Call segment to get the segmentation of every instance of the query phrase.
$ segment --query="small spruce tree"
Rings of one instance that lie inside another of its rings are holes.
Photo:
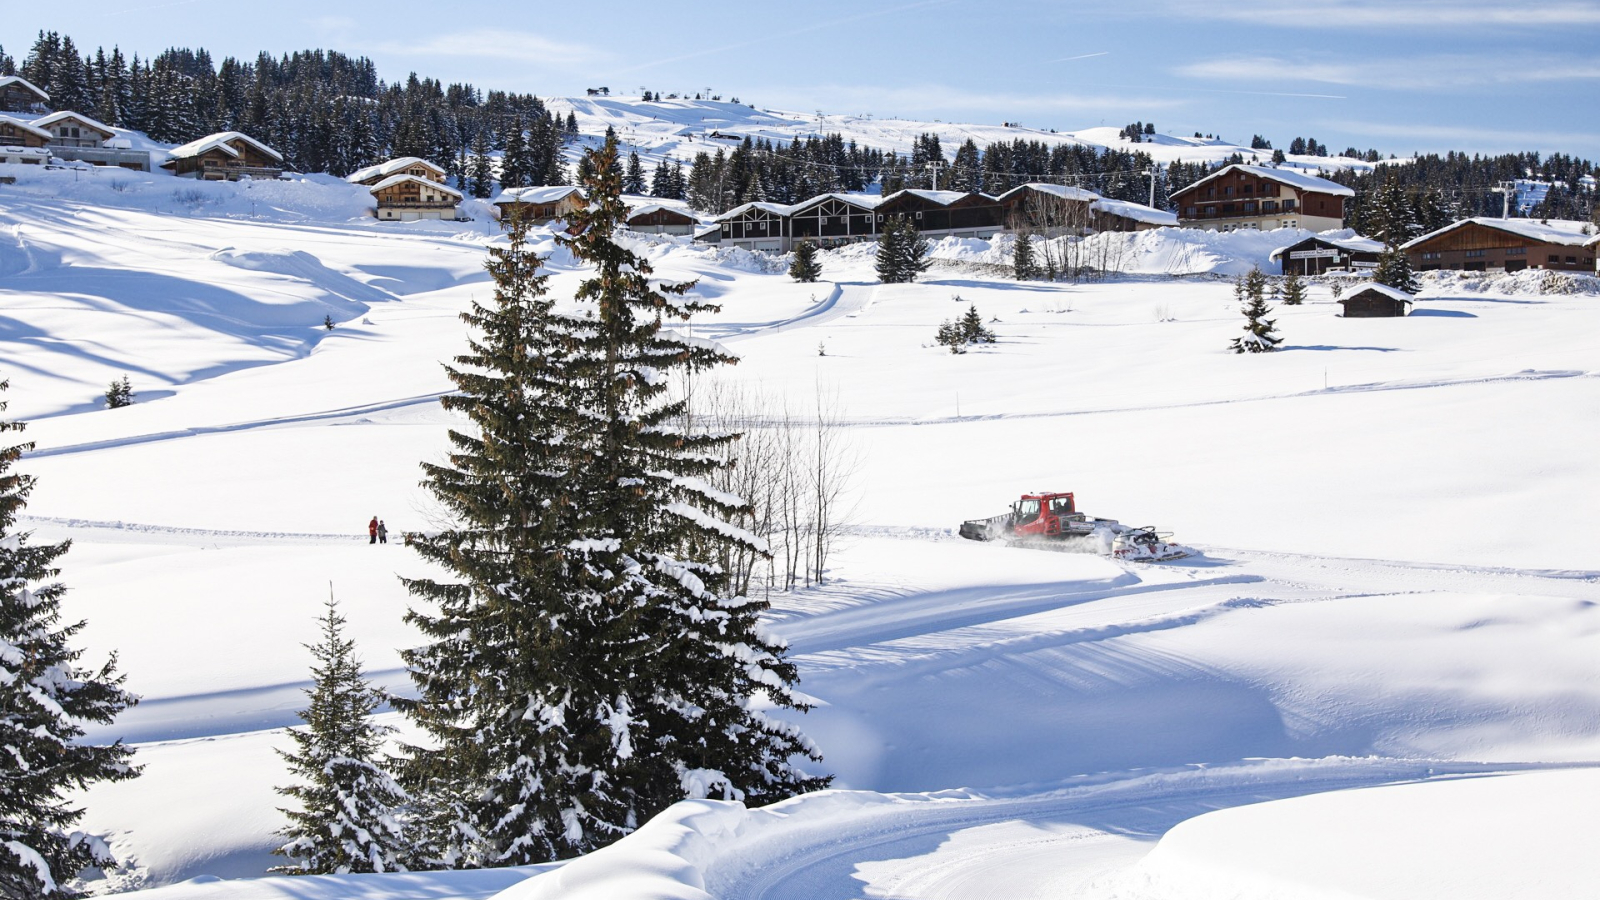
[[[344,636],[345,621],[330,593],[321,623],[320,642],[306,646],[313,656],[312,685],[306,692],[309,707],[299,713],[306,726],[287,731],[294,743],[294,752],[278,751],[299,783],[276,790],[298,802],[298,808],[281,810],[290,822],[277,833],[287,841],[272,852],[297,861],[271,871],[291,875],[332,874],[405,871],[411,850],[399,813],[408,797],[377,759],[385,737],[392,729],[371,722],[370,717],[383,700],[363,677],[353,641]]]
[[[1280,298],[1283,305],[1295,306],[1303,304],[1306,298],[1306,289],[1305,284],[1298,273],[1291,270],[1283,279]]]
[[[961,325],[957,322],[946,320],[939,325],[936,335],[936,342],[948,348],[952,354],[961,354],[966,352],[967,343]]]
[[[1372,281],[1412,294],[1418,293],[1421,288],[1417,282],[1407,254],[1399,249],[1390,249],[1381,254]]]
[[[325,329],[330,331],[335,328],[335,323],[330,314],[326,314],[324,319],[323,326]]]
[[[88,866],[107,868],[116,864],[104,840],[72,829],[84,811],[68,797],[97,782],[126,780],[139,774],[129,761],[133,751],[119,741],[104,746],[83,741],[85,723],[109,724],[119,712],[138,701],[122,687],[124,677],[116,672],[115,654],[97,670],[79,667],[80,652],[69,645],[86,623],[61,623],[61,602],[66,588],[53,580],[61,573],[54,563],[68,551],[69,543],[30,545],[31,533],[14,528],[34,485],[33,477],[9,472],[32,443],[0,448],[0,648],[0,763],[0,896],[13,900],[56,900],[81,896],[74,882]],[[24,430],[24,423],[0,420],[0,434]],[[8,388],[8,382],[0,381],[0,393]]]
[[[1241,310],[1247,320],[1243,328],[1246,333],[1230,343],[1234,353],[1255,353],[1275,350],[1282,339],[1276,336],[1274,320],[1265,318],[1272,311],[1265,298],[1266,277],[1258,268],[1253,268],[1250,273],[1239,277],[1235,284],[1235,295],[1242,303]]]
[[[104,396],[108,408],[119,408],[131,405],[134,401],[135,395],[131,388],[131,382],[126,374],[121,379],[111,382]]]
[[[994,343],[995,335],[986,326],[981,316],[976,309],[975,304],[971,304],[967,312],[960,321],[961,335],[968,344],[979,343]]]
[[[814,242],[807,240],[799,242],[794,248],[793,259],[788,273],[796,282],[809,283],[816,282],[821,276],[821,265],[817,258],[817,248]]]
[[[1016,280],[1030,280],[1038,277],[1038,268],[1034,258],[1034,250],[1030,234],[1025,231],[1017,232],[1013,250],[1013,269]]]
[[[895,216],[888,221],[881,236],[875,263],[876,271],[882,283],[912,283],[930,265],[927,256],[929,249],[928,243],[911,220],[903,216]]]

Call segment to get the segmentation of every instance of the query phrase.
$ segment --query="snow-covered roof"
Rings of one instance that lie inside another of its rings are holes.
[[[581,198],[586,196],[581,187],[566,185],[525,187],[504,189],[492,202],[497,205],[510,203],[543,204],[555,203],[575,193]]]
[[[48,102],[49,94],[42,89],[23,78],[15,75],[10,76],[0,76],[0,89],[14,85],[19,85],[29,90],[38,95]]]
[[[697,228],[694,233],[694,239],[697,240],[713,236],[720,236],[720,227],[714,224]]]
[[[731,209],[719,216],[715,217],[712,221],[717,222],[729,221],[742,215],[752,210],[760,210],[783,218],[791,215],[800,207],[759,201],[753,201]]]
[[[47,147],[26,147],[7,145],[0,145],[0,156],[14,157],[25,156],[37,156],[43,158],[50,158],[51,152]]]
[[[83,114],[72,111],[61,111],[33,120],[32,125],[43,129],[62,121],[70,119],[75,120],[110,137],[115,137],[114,129],[98,121]]]
[[[427,187],[455,197],[459,200],[463,196],[461,192],[438,182],[406,173],[401,173],[389,177],[371,186],[370,192],[375,194],[381,190],[409,181],[413,181]]]
[[[695,217],[685,210],[679,207],[660,204],[652,204],[631,209],[626,217],[628,221],[660,212],[672,213],[693,220]]]
[[[1262,178],[1303,190],[1319,192],[1337,196],[1354,197],[1353,189],[1324,178],[1289,169],[1242,164],[1233,164],[1224,167],[1213,173],[1195,182],[1181,192],[1186,192],[1233,171],[1240,171]]]
[[[1114,215],[1134,221],[1154,225],[1175,227],[1179,224],[1177,216],[1173,213],[1132,202],[1107,198],[1102,198],[1091,202],[1091,211]]]
[[[883,198],[882,202],[887,203],[905,195],[912,195],[924,199],[942,206],[947,206],[968,196],[968,192],[954,191],[940,191],[920,189],[903,189]]]
[[[1562,220],[1506,219],[1487,217],[1474,217],[1461,220],[1414,239],[1401,246],[1401,249],[1409,249],[1442,234],[1473,224],[1501,231],[1541,242],[1571,246],[1584,246],[1592,237],[1584,231],[1586,226],[1592,229],[1592,225],[1580,221]]]
[[[347,176],[346,180],[351,183],[361,183],[376,177],[384,178],[403,171],[414,166],[421,165],[441,175],[445,173],[444,169],[424,159],[412,156],[393,159],[379,164],[363,168]]]
[[[1354,253],[1382,253],[1385,249],[1384,244],[1380,241],[1358,236],[1335,238],[1322,235],[1317,235],[1273,250],[1269,255],[1269,260],[1276,261],[1293,246],[1297,246],[1307,240],[1313,240]]]
[[[795,214],[820,203],[831,199],[846,203],[867,210],[875,209],[885,198],[879,195],[834,192],[815,196],[792,206],[791,209]]]
[[[1415,299],[1414,295],[1390,286],[1374,282],[1365,282],[1346,289],[1343,296],[1347,299],[1368,290],[1376,291],[1392,299],[1408,303],[1412,303]]]
[[[9,116],[0,115],[0,122],[12,125],[25,131],[30,132],[41,138],[46,140],[53,139],[54,135],[49,132],[26,121]]]
[[[176,159],[198,156],[218,148],[231,156],[237,157],[242,155],[229,144],[233,141],[242,141],[278,161],[282,162],[282,156],[272,148],[241,132],[229,131],[212,134],[180,146],[169,151],[169,157]]]
[[[1101,199],[1101,195],[1089,190],[1073,186],[1034,182],[1029,182],[1014,188],[1001,194],[998,199],[1003,202],[1015,195],[1028,190],[1049,194],[1067,200],[1090,202]]]

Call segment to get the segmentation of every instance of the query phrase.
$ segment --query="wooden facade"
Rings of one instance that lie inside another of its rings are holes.
[[[719,242],[758,251],[787,252],[792,246],[790,230],[790,216],[794,207],[753,201],[742,205],[714,219],[720,227]]]
[[[370,189],[377,202],[375,214],[382,221],[413,221],[421,219],[453,220],[460,218],[458,205],[463,197],[459,191],[427,178],[406,174],[398,174],[375,184]]]
[[[99,148],[116,137],[115,131],[93,119],[75,112],[63,111],[32,121],[33,126],[47,130],[51,135],[50,143],[56,148]]]
[[[361,169],[345,178],[348,182],[370,187],[396,175],[408,175],[443,184],[447,175],[445,170],[437,165],[418,157],[401,157]]]
[[[530,224],[539,225],[565,218],[585,205],[587,201],[583,189],[573,186],[547,186],[543,187],[507,189],[493,201],[502,222],[508,221],[511,215],[518,214],[526,217]]]
[[[24,121],[8,116],[0,116],[0,145],[11,147],[34,148],[44,148],[49,144],[51,136],[49,132]]]
[[[652,205],[631,211],[625,221],[628,228],[636,232],[684,235],[692,235],[700,223],[695,217],[682,210],[658,205]]]
[[[1319,177],[1265,167],[1235,164],[1227,167],[1173,194],[1171,200],[1183,225],[1208,230],[1228,231],[1243,228],[1262,230],[1291,227],[1322,231],[1343,227],[1344,197],[1353,196],[1351,189]]]
[[[50,100],[49,95],[39,87],[18,76],[0,76],[0,113],[19,113],[35,117],[48,111]]]
[[[1338,301],[1343,308],[1343,316],[1347,318],[1388,317],[1403,317],[1407,315],[1412,302],[1411,295],[1393,288],[1373,284],[1358,287]]]
[[[1337,240],[1313,236],[1293,244],[1279,248],[1270,254],[1269,259],[1280,263],[1280,274],[1318,275],[1333,269],[1374,269],[1383,251],[1383,245],[1379,242],[1363,238]]]
[[[282,174],[282,157],[274,150],[239,132],[224,132],[208,136],[175,149],[161,167],[181,177],[192,177],[202,180],[221,180],[236,181],[243,177],[262,178],[279,178]]]
[[[919,231],[934,236],[966,236],[988,238],[1005,228],[1005,209],[996,198],[984,194],[943,191],[925,191],[912,189],[897,192],[886,197],[875,210],[879,228],[892,217],[902,217],[912,222]]]
[[[1477,218],[1461,221],[1418,238],[1402,246],[1415,270],[1516,271],[1528,268],[1541,268],[1563,271],[1592,272],[1596,271],[1596,248],[1581,231],[1581,223],[1573,223],[1570,229],[1553,227],[1534,220],[1508,220]]]
[[[1002,208],[1002,220],[1008,229],[1017,232],[1025,231],[1050,236],[1061,234],[1085,234],[1090,230],[1093,217],[1092,204],[1101,198],[1095,192],[1075,187],[1040,183],[1027,183],[1012,189],[1000,195],[997,201]]]
[[[793,240],[809,240],[824,248],[864,240],[876,239],[882,224],[874,217],[880,198],[869,195],[825,194],[795,205],[790,216],[790,234]]]

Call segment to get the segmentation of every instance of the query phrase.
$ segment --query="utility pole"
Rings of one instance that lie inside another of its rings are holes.
[[[932,189],[938,191],[938,179],[940,170],[945,164],[941,161],[930,161],[927,165],[931,172],[932,178]]]
[[[1509,219],[1509,207],[1510,201],[1515,192],[1515,182],[1511,181],[1505,181],[1500,183],[1490,191],[1502,194],[1503,200],[1503,206],[1502,219]]]
[[[1153,165],[1145,174],[1149,176],[1150,182],[1149,207],[1154,208],[1156,189],[1156,181],[1158,170]]]

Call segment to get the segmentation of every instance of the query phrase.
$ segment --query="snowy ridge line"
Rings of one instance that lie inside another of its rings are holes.
[[[270,418],[217,426],[194,426],[177,430],[37,449],[24,455],[29,458],[49,457],[215,434],[233,433],[283,425],[289,425],[345,418],[433,403],[454,392],[441,391],[404,399],[320,412]]]
[[[318,541],[367,541],[368,535],[364,533],[340,534],[260,531],[229,529],[210,529],[84,519],[80,518],[25,515],[17,516],[19,523],[26,525],[45,525],[76,529],[96,529],[135,533],[198,537],[262,540]]]
[[[883,794],[860,791],[821,791],[750,811],[730,801],[696,800],[679,802],[616,843],[522,883],[500,895],[505,900],[597,900],[625,896],[639,900],[710,900],[714,898],[842,897],[845,886],[822,882],[833,877],[850,878],[852,859],[885,859],[875,848],[1014,819],[1087,813],[1183,799],[1199,799],[1231,805],[1346,788],[1544,769],[1591,768],[1596,763],[1502,764],[1380,758],[1331,757],[1322,759],[1256,759],[1223,766],[1107,773],[1072,779],[1046,791],[1025,787],[1015,794],[985,794],[965,789],[916,794]]]
[[[1500,375],[1413,381],[1380,382],[1337,386],[1285,394],[1107,408],[912,418],[841,418],[838,425],[869,428],[978,423],[996,421],[1017,421],[1095,415],[1150,412],[1252,403],[1344,394],[1441,388],[1500,383],[1600,377],[1600,373],[1583,370],[1526,370]],[[771,427],[780,424],[779,420],[753,417],[747,420],[752,427]]]

